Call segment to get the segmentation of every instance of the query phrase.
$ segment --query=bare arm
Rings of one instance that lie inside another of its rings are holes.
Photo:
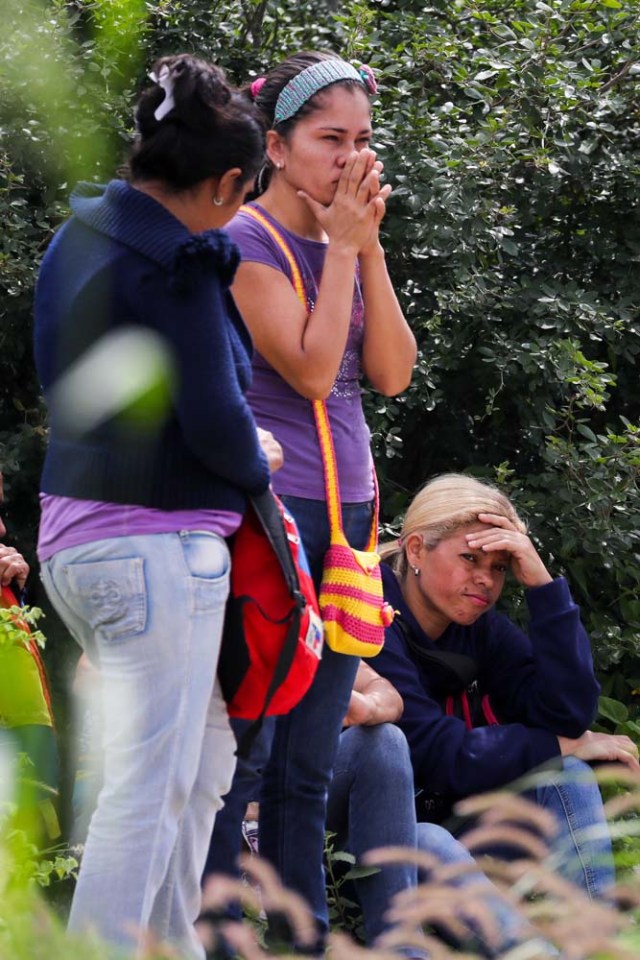
[[[233,296],[252,336],[256,349],[294,390],[308,399],[325,399],[333,386],[345,349],[350,323],[355,272],[355,253],[333,247],[329,244],[317,301],[312,314],[307,314],[287,277],[272,266],[246,261],[239,266],[233,288]]]
[[[389,681],[379,675],[367,664],[361,660],[354,684],[348,711],[344,721],[344,726],[361,725],[374,725],[386,722],[395,722],[401,717],[404,706],[401,695]]]
[[[386,202],[391,192],[391,186],[380,187],[380,179],[383,169],[383,163],[376,160],[369,176],[371,196],[376,202],[377,216],[368,241],[360,250],[359,261],[365,313],[365,329],[363,349],[363,370],[375,389],[386,396],[394,396],[406,389],[409,385],[417,353],[416,341],[403,315],[388,273],[384,251],[379,239],[379,228],[386,211]]]
[[[257,427],[258,439],[261,447],[267,459],[270,471],[274,473],[282,467],[284,460],[282,447],[270,431]]]
[[[486,530],[466,535],[469,546],[486,552],[505,551],[509,554],[511,571],[520,584],[526,588],[535,588],[551,582],[552,578],[527,534],[521,532],[505,517],[496,514],[480,513],[477,518],[488,526]]]

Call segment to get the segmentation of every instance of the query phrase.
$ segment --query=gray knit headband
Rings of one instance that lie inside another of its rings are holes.
[[[287,83],[278,96],[274,112],[274,124],[278,124],[295,116],[305,103],[309,101],[317,92],[332,84],[341,80],[353,80],[359,83],[372,94],[378,90],[372,69],[365,65],[358,68],[338,58],[333,58],[320,61],[304,69]]]

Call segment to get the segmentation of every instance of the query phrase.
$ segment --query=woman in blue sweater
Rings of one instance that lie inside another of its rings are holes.
[[[638,772],[637,748],[628,737],[593,733],[588,729],[596,713],[599,688],[594,675],[590,645],[565,578],[552,579],[510,501],[493,486],[454,473],[434,479],[419,492],[408,509],[399,541],[381,549],[388,563],[383,568],[386,598],[398,612],[374,667],[400,691],[405,707],[399,724],[409,741],[420,820],[446,822],[457,799],[503,787],[544,764],[550,769],[546,785],[531,791],[534,799],[557,815],[559,833],[553,843],[561,871],[597,898],[613,881],[611,850],[599,791],[589,761],[622,761]],[[509,569],[524,589],[529,612],[528,634],[494,609]],[[486,696],[483,726],[474,726],[472,697],[459,695],[472,681],[474,672],[478,702]],[[455,664],[456,671],[471,669],[453,697],[451,658],[445,666],[441,653],[463,655]]]
[[[205,956],[193,928],[200,901],[200,877],[216,811],[233,778],[235,742],[215,675],[230,571],[226,539],[239,525],[248,496],[266,490],[279,448],[267,441],[265,456],[244,394],[250,381],[250,338],[228,292],[240,255],[222,228],[238,209],[263,159],[263,127],[253,106],[228,85],[220,69],[187,55],[160,59],[137,108],[137,132],[128,181],[114,180],[105,188],[82,183],[71,197],[72,217],[56,235],[43,260],[36,293],[35,354],[50,415],[50,440],[42,477],[39,553],[46,588],[60,615],[99,670],[102,689],[104,782],[90,826],[70,919],[72,931],[92,926],[111,941],[130,946],[144,942],[147,932],[174,944],[184,958]]]

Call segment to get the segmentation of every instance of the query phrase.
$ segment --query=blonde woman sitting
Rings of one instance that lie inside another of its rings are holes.
[[[629,737],[590,732],[600,690],[594,674],[589,640],[565,578],[551,576],[526,532],[525,526],[507,497],[490,485],[459,474],[437,477],[420,490],[409,507],[399,541],[382,548],[387,564],[383,565],[386,598],[399,613],[387,632],[385,647],[375,661],[375,669],[392,682],[404,700],[404,713],[398,722],[409,742],[417,796],[418,820],[444,823],[456,830],[451,808],[459,799],[504,787],[542,766],[546,771],[545,784],[529,790],[527,795],[555,815],[558,831],[553,842],[555,869],[598,899],[614,881],[611,845],[598,786],[589,765],[591,761],[619,761],[640,772],[637,749]],[[524,589],[530,618],[527,633],[495,609],[509,570]]]

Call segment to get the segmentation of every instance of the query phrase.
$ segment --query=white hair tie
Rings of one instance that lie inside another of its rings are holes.
[[[153,72],[148,74],[149,78],[160,86],[164,92],[165,96],[163,100],[154,112],[154,118],[159,122],[175,107],[174,92],[174,82],[168,67],[164,64],[158,76]]]

